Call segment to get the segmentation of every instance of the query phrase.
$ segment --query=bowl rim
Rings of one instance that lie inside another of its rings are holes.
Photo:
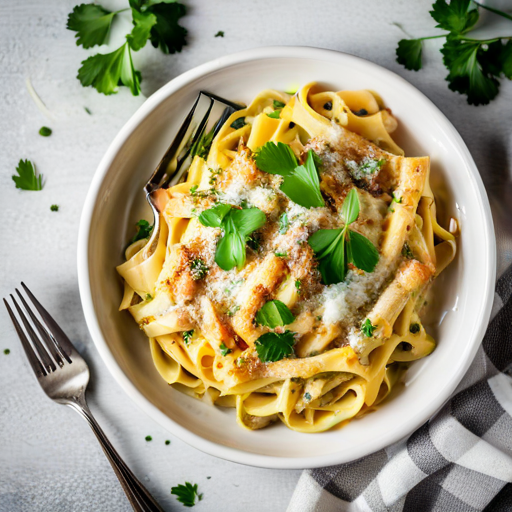
[[[352,461],[375,452],[406,437],[428,420],[452,395],[472,362],[486,331],[493,303],[496,269],[496,249],[495,236],[489,200],[477,167],[463,139],[452,124],[433,102],[415,87],[397,74],[377,64],[353,55],[333,50],[301,46],[271,46],[246,50],[218,58],[198,66],[174,78],[149,97],[136,111],[114,138],[94,173],[84,204],[79,227],[77,253],[77,263],[79,290],[86,323],[95,346],[110,372],[119,385],[142,410],[169,431],[188,444],[204,452],[226,460],[252,466],[277,469],[299,469],[329,466]],[[105,177],[118,152],[131,134],[150,112],[168,97],[195,80],[214,71],[250,61],[277,58],[296,58],[332,61],[339,59],[361,65],[387,75],[398,83],[409,94],[426,104],[435,119],[449,135],[464,161],[473,186],[479,195],[484,216],[483,223],[485,233],[485,295],[481,297],[477,328],[473,330],[468,349],[461,353],[462,362],[454,373],[449,376],[443,390],[426,405],[421,415],[410,418],[393,430],[375,440],[369,438],[364,445],[358,445],[341,452],[311,457],[280,457],[258,454],[218,444],[193,433],[177,423],[161,411],[142,394],[124,373],[109,348],[101,329],[93,306],[88,253],[92,216]]]

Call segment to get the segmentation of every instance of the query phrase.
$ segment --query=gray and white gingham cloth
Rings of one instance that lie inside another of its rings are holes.
[[[492,319],[482,344],[473,363],[455,393],[443,409],[409,437],[389,447],[355,462],[326,468],[305,471],[302,475],[288,508],[288,512],[465,512],[512,512],[512,376],[512,323],[512,267],[497,282]]]

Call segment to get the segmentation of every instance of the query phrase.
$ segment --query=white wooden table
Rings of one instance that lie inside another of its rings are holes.
[[[166,56],[149,45],[135,56],[135,66],[143,72],[142,96],[133,97],[123,87],[117,95],[107,97],[90,88],[83,88],[75,77],[81,62],[90,52],[74,45],[74,34],[65,28],[67,16],[78,0],[0,0],[0,296],[5,296],[24,280],[61,324],[91,365],[92,379],[88,394],[91,409],[126,461],[167,510],[185,510],[170,494],[171,486],[188,481],[198,484],[204,498],[194,511],[284,511],[301,472],[259,469],[237,465],[208,456],[174,438],[138,409],[113,380],[94,347],[83,318],[77,286],[76,255],[77,232],[82,205],[95,168],[116,133],[149,95],[175,76],[205,61],[240,50],[265,45],[313,45],[352,53],[383,65],[409,80],[440,106],[464,137],[494,198],[510,192],[512,84],[503,84],[500,98],[487,107],[469,107],[463,97],[448,90],[438,48],[441,42],[431,41],[425,50],[425,69],[418,73],[407,71],[395,62],[395,46],[404,35],[392,22],[398,22],[413,35],[432,34],[434,23],[429,14],[430,0],[313,1],[303,0],[183,0],[190,10],[182,23],[189,29],[188,46],[178,55]],[[6,312],[2,308],[0,318],[0,511],[35,511],[127,511],[131,509],[95,438],[83,421],[69,409],[55,405],[44,397],[30,371]],[[20,158],[33,160],[46,180],[44,191],[36,193],[16,190],[11,177]],[[53,116],[46,118],[30,98],[24,83],[28,77]],[[129,14],[115,28],[111,44],[121,41],[123,28],[129,29]],[[101,0],[104,7],[125,7],[126,0]],[[37,130],[45,124],[54,130],[50,138],[41,137]],[[510,215],[510,201],[503,201],[498,216]],[[49,211],[52,204],[59,204],[60,212]],[[221,29],[226,37],[213,37]],[[153,442],[144,441],[151,434]]]

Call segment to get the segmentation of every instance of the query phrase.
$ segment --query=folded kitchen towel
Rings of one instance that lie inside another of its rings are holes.
[[[451,512],[512,512],[512,340],[512,267],[497,282],[492,319],[482,344],[472,365],[449,402],[429,421],[407,438],[385,449],[354,462],[331,467],[304,471],[288,508],[288,512],[382,512],[424,512],[428,511]]]

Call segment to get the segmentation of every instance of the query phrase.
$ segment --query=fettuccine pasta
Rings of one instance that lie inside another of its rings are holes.
[[[322,432],[368,412],[385,399],[409,363],[429,355],[435,348],[435,340],[425,331],[420,317],[431,281],[453,260],[456,252],[456,222],[452,219],[450,232],[438,224],[434,196],[429,184],[429,157],[408,158],[391,137],[398,123],[377,94],[370,91],[328,91],[309,83],[293,95],[271,90],[262,91],[249,106],[232,114],[210,144],[196,153],[184,182],[159,192],[160,228],[153,244],[141,239],[128,247],[125,262],[116,268],[124,280],[124,294],[120,309],[128,310],[149,339],[151,353],[160,377],[184,393],[222,407],[236,408],[237,422],[246,429],[259,429],[279,420],[299,432]]]

